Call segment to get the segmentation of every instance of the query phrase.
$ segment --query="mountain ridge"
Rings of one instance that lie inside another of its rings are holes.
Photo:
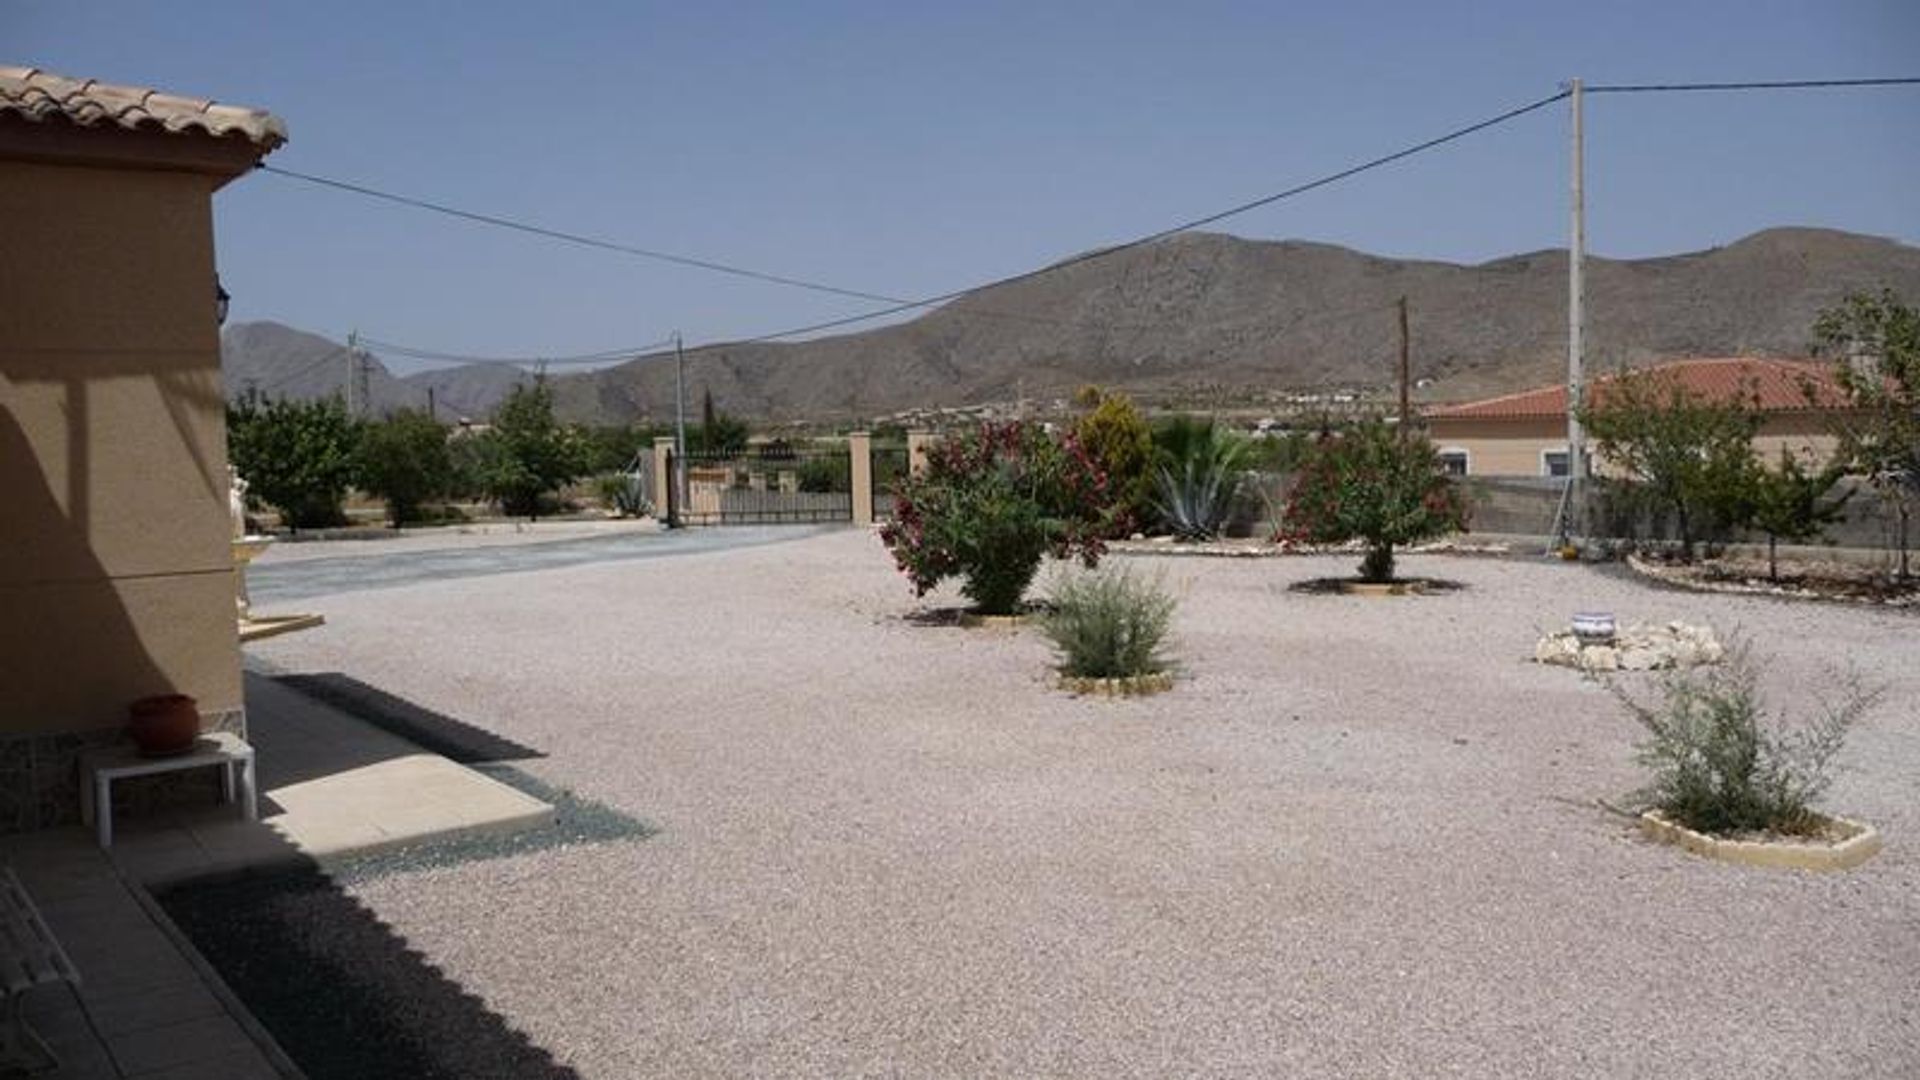
[[[1152,399],[1227,403],[1268,394],[1339,387],[1383,387],[1391,381],[1397,352],[1396,301],[1405,294],[1411,311],[1413,365],[1427,399],[1456,400],[1551,382],[1564,367],[1567,251],[1551,248],[1469,263],[1393,258],[1311,240],[1252,240],[1219,233],[1189,233],[1088,258],[1074,255],[1019,281],[979,290],[903,323],[801,342],[710,347],[687,354],[688,397],[708,391],[725,411],[765,421],[861,420],[906,410],[1061,397],[1090,382]],[[1633,259],[1587,257],[1587,361],[1594,370],[1690,355],[1805,355],[1813,316],[1852,289],[1887,287],[1920,299],[1920,249],[1887,238],[1787,225],[1704,250]],[[551,378],[558,410],[566,419],[603,424],[666,419],[673,413],[673,364],[648,360]],[[246,323],[225,335],[230,394],[274,380],[295,397],[340,389],[346,367],[340,345],[303,334],[298,349]],[[394,378],[375,358],[368,380],[373,406],[422,405],[429,385],[448,412],[480,418],[525,374],[498,368],[457,368]],[[328,372],[319,343],[341,352],[337,371]]]

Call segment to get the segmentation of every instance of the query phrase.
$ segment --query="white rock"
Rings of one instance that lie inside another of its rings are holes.
[[[1592,646],[1583,651],[1582,666],[1591,671],[1614,671],[1619,669],[1618,653],[1614,648],[1605,646]]]
[[[1672,662],[1670,657],[1665,657],[1666,664],[1662,665],[1663,655],[1654,648],[1629,647],[1618,651],[1618,664],[1621,669],[1629,671],[1647,671],[1663,666],[1669,666]]]

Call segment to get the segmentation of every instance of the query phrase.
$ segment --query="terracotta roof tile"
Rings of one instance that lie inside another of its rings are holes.
[[[0,115],[14,115],[33,122],[58,120],[84,127],[115,126],[130,130],[159,130],[176,134],[198,132],[217,138],[242,137],[265,153],[286,142],[287,130],[281,119],[266,111],[164,93],[151,89],[70,78],[32,68],[0,65]]]
[[[1761,411],[1788,411],[1843,408],[1849,398],[1836,380],[1832,364],[1813,361],[1761,358],[1712,358],[1674,361],[1634,372],[1673,385],[1708,401],[1726,401],[1752,392]],[[1477,401],[1429,408],[1426,416],[1441,419],[1516,419],[1565,417],[1567,410],[1567,391],[1564,383]],[[1613,375],[1596,379],[1588,389],[1594,403],[1602,403]]]

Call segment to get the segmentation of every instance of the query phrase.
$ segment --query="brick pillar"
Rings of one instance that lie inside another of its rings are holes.
[[[937,439],[935,432],[923,430],[910,430],[907,435],[910,474],[917,476],[923,473],[927,468],[930,448]]]
[[[652,490],[654,498],[656,519],[671,525],[667,518],[668,510],[674,503],[669,493],[673,478],[669,470],[669,457],[675,445],[675,439],[671,436],[656,436],[653,441],[652,462]]]
[[[848,445],[850,457],[852,522],[857,526],[868,526],[874,522],[871,434],[862,430],[848,434]]]

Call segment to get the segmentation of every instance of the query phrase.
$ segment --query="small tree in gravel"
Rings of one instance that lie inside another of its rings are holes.
[[[1393,581],[1395,548],[1465,529],[1468,517],[1465,496],[1447,474],[1432,444],[1424,438],[1405,437],[1385,424],[1374,422],[1320,437],[1298,475],[1287,504],[1280,539],[1316,543],[1363,542],[1366,550],[1360,569],[1361,581],[1376,583]]]
[[[919,596],[951,577],[962,578],[962,592],[987,614],[1013,614],[1045,555],[1079,556],[1090,568],[1098,562],[1113,513],[1107,479],[1071,435],[1057,440],[1035,426],[1012,423],[984,425],[972,433],[945,440],[931,450],[926,470],[895,485],[895,514],[879,534]]]
[[[1776,467],[1759,467],[1753,475],[1749,525],[1767,534],[1769,580],[1778,581],[1777,544],[1784,539],[1791,543],[1801,543],[1821,536],[1826,526],[1844,518],[1844,505],[1853,494],[1849,490],[1832,499],[1827,496],[1844,474],[1844,462],[1810,473],[1803,468],[1795,454],[1783,447]]]
[[[1673,513],[1679,535],[1682,561],[1692,562],[1698,537],[1741,524],[1749,513],[1756,459],[1751,444],[1760,424],[1759,412],[1751,406],[1751,392],[1723,401],[1707,400],[1659,371],[1625,373],[1607,381],[1597,403],[1579,412],[1599,454],[1625,474],[1612,484],[1626,505]]]
[[[1614,683],[1608,687],[1650,737],[1638,746],[1638,761],[1652,772],[1652,781],[1639,797],[1674,821],[1702,833],[1767,832],[1790,835],[1813,832],[1819,822],[1812,808],[1830,781],[1831,766],[1852,726],[1879,698],[1851,676],[1837,695],[1821,701],[1819,716],[1799,724],[1766,713],[1750,651],[1744,642],[1736,642],[1721,666],[1673,672],[1663,679],[1659,704],[1642,704]]]
[[[1838,360],[1838,379],[1848,395],[1851,412],[1838,423],[1841,448],[1853,472],[1866,476],[1896,517],[1900,580],[1910,577],[1909,536],[1913,507],[1920,502],[1920,310],[1903,304],[1891,289],[1878,294],[1852,293],[1838,306],[1821,312],[1814,326],[1815,351]]]

